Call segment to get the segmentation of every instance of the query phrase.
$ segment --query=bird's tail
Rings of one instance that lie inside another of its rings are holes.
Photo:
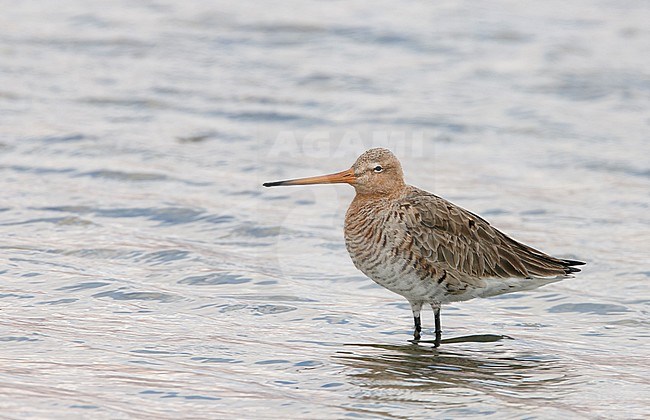
[[[581,271],[581,269],[573,267],[576,266],[581,265],[585,265],[586,263],[581,261],[564,259],[561,259],[562,264],[563,264],[565,269],[565,273],[568,275],[569,274],[576,273]]]

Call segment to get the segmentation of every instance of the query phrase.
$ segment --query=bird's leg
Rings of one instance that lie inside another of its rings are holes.
[[[441,338],[441,322],[440,315],[441,309],[440,305],[432,305],[433,313],[434,311],[435,333],[435,340],[434,344],[435,348],[440,346]]]
[[[414,317],[414,326],[415,324],[414,333],[414,339],[415,341],[419,341],[421,337],[421,318],[419,315],[415,316]]]
[[[414,342],[418,342],[421,337],[421,319],[420,315],[422,303],[418,303],[410,302],[412,309],[414,321]]]

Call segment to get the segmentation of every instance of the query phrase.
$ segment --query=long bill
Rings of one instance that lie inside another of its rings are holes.
[[[322,184],[345,183],[353,185],[356,179],[353,168],[340,172],[332,174],[312,177],[264,183],[263,187],[286,186],[301,185]]]

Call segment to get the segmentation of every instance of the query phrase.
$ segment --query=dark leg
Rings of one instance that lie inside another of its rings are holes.
[[[435,348],[440,346],[441,338],[441,332],[442,334],[441,328],[440,311],[441,311],[439,306],[437,307],[433,307],[434,316],[435,324],[435,340],[434,344]]]
[[[421,319],[419,315],[418,316],[414,316],[414,323],[415,327],[414,332],[414,341],[419,341],[421,337]]]
[[[420,315],[422,304],[421,302],[410,302],[413,314],[414,324],[414,338],[413,342],[417,343],[421,337],[421,320]]]

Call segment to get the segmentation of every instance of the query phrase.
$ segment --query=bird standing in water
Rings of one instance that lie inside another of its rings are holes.
[[[415,323],[414,342],[421,339],[421,308],[426,304],[432,306],[435,323],[435,346],[439,347],[441,338],[440,311],[442,304],[530,289],[568,277],[581,270],[573,266],[585,264],[579,261],[556,258],[516,241],[490,225],[486,220],[440,197],[405,183],[400,162],[389,149],[375,148],[362,153],[350,169],[329,175],[266,183],[264,187],[318,184],[347,183],[355,187],[356,195],[346,213],[344,233],[347,249],[355,266],[367,276],[380,285],[406,298],[411,306]]]

